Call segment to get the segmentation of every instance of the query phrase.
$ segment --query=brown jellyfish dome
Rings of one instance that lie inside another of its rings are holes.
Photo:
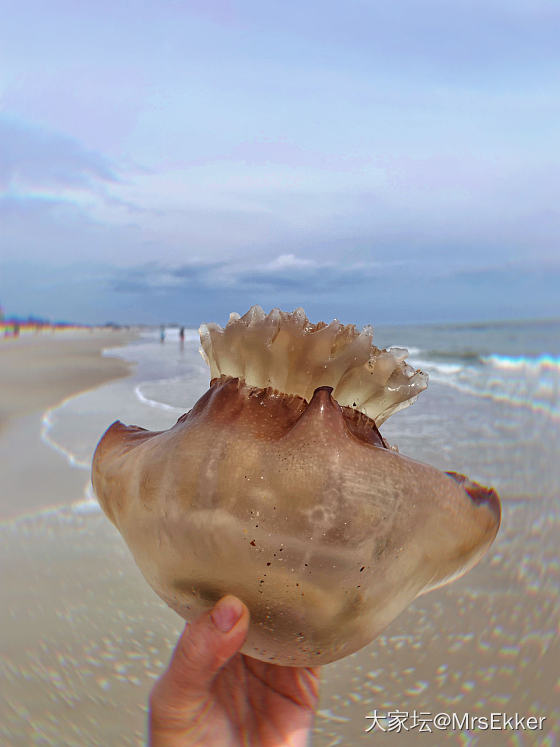
[[[372,345],[373,329],[358,330],[338,322],[311,324],[301,309],[288,313],[275,309],[267,315],[257,306],[242,317],[232,314],[225,329],[213,323],[200,327],[202,354],[210,365],[211,386],[190,411],[166,432],[152,432],[116,421],[101,438],[94,456],[92,478],[101,506],[123,536],[148,583],[166,603],[189,621],[228,592],[240,597],[251,610],[251,626],[243,652],[264,661],[297,666],[329,663],[360,649],[381,632],[416,596],[461,576],[481,558],[497,534],[501,509],[496,493],[454,473],[447,474],[406,457],[389,448],[377,429],[392,413],[410,404],[427,385],[427,376],[405,364],[405,349],[381,350]]]

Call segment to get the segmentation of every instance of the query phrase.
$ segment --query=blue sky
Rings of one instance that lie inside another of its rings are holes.
[[[9,6],[0,23],[0,302],[8,313],[95,322],[224,320],[230,310],[243,312],[253,303],[290,309],[302,305],[313,319],[337,317],[347,322],[433,321],[560,316],[560,44],[560,5],[552,0],[371,1],[321,2],[211,0],[83,3],[32,0]]]

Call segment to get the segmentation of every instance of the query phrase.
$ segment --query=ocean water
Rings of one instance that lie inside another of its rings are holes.
[[[560,321],[491,324],[376,327],[373,341],[380,347],[408,347],[408,362],[430,374],[430,385],[413,406],[395,415],[382,428],[382,434],[404,454],[496,487],[503,501],[503,522],[498,538],[485,560],[460,582],[420,598],[366,649],[324,669],[322,697],[313,745],[358,744],[369,740],[367,715],[373,711],[465,712],[517,711],[548,716],[539,743],[522,734],[507,742],[483,732],[439,731],[436,743],[485,744],[558,744],[560,688],[552,663],[559,650],[560,574]],[[8,744],[36,743],[16,739],[18,715],[28,712],[29,735],[40,744],[141,744],[138,711],[181,626],[140,578],[120,537],[102,515],[88,482],[91,457],[100,435],[115,419],[153,429],[169,428],[208,388],[208,370],[198,352],[198,332],[189,329],[182,345],[175,330],[168,330],[164,344],[154,330],[124,348],[105,352],[136,363],[133,375],[71,398],[43,414],[42,439],[67,461],[68,469],[83,470],[84,490],[68,508],[51,508],[47,499],[44,510],[12,521],[1,528],[5,556],[24,551],[34,593],[14,604],[12,617],[33,628],[33,620],[52,614],[59,632],[41,641],[40,665],[8,657],[7,668],[13,713],[0,729]],[[74,557],[96,571],[89,584],[68,574]],[[42,577],[45,573],[57,587],[56,605],[42,596]],[[25,704],[24,691],[29,693],[30,681],[38,683],[34,710]],[[55,700],[45,700],[39,686],[55,684]],[[399,744],[417,739],[416,733],[401,731]],[[93,598],[103,609],[88,617],[87,609]],[[109,662],[113,670],[96,673],[96,661]],[[118,724],[137,724],[124,740]],[[377,741],[399,739],[378,729]],[[69,731],[61,742],[60,730],[63,717]],[[43,568],[40,558],[51,558]]]
[[[429,374],[429,387],[412,406],[390,418],[381,430],[405,454],[440,467],[466,473],[473,479],[495,487],[504,498],[555,498],[560,484],[560,460],[556,459],[560,419],[560,322],[527,323],[385,327],[375,330],[374,341],[379,347],[406,347],[409,351],[408,362]],[[115,419],[153,429],[169,428],[208,389],[208,369],[198,352],[198,332],[187,330],[184,345],[180,345],[176,329],[169,329],[164,345],[159,342],[159,331],[150,332],[127,347],[106,352],[137,363],[133,376],[71,399],[44,414],[42,438],[65,455],[71,465],[89,471],[92,453],[101,433]],[[95,510],[98,504],[89,494],[90,509]]]

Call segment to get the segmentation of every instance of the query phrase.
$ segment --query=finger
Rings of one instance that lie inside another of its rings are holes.
[[[236,597],[229,595],[219,600],[210,612],[204,614],[185,628],[174,651],[168,668],[159,683],[159,696],[178,703],[184,703],[189,700],[207,696],[216,675],[227,662],[242,646],[247,635],[249,620],[248,608]]]
[[[278,666],[245,656],[245,665],[250,672],[270,689],[304,708],[312,710],[316,708],[319,695],[319,685],[320,667],[302,667]]]

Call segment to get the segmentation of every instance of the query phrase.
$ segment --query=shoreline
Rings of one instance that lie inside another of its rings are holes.
[[[125,345],[138,337],[134,332],[94,332],[60,333],[56,336],[26,337],[4,342],[0,347],[0,506],[0,521],[14,520],[55,505],[69,504],[84,493],[86,470],[72,468],[64,457],[48,445],[42,438],[43,420],[45,413],[58,406],[67,399],[117,379],[129,376],[135,365],[119,358],[103,356],[102,350]]]
[[[104,349],[125,345],[138,337],[137,333],[131,331],[123,332],[119,331],[111,332],[94,330],[90,332],[63,332],[52,335],[25,336],[0,342],[0,434],[11,419],[57,406],[61,401],[71,396],[94,388],[114,379],[125,377],[131,373],[133,365],[121,359],[101,355]]]

